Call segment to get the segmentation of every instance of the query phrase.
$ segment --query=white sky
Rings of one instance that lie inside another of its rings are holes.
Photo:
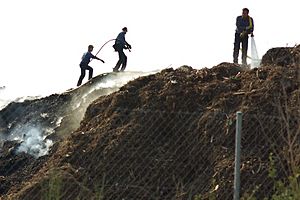
[[[299,0],[247,0],[211,0],[205,1],[195,0],[75,0],[0,0],[0,20],[1,24],[0,41],[0,53],[1,57],[0,70],[0,86],[6,85],[7,89],[11,88],[18,89],[19,95],[29,95],[48,94],[58,91],[63,91],[76,85],[80,72],[79,64],[82,54],[86,51],[89,44],[95,45],[94,54],[108,39],[114,39],[124,26],[128,27],[126,38],[133,48],[131,53],[127,52],[128,60],[127,70],[147,71],[165,68],[169,66],[176,67],[186,64],[196,68],[211,67],[222,62],[232,62],[233,45],[236,17],[241,14],[242,7],[248,7],[250,11],[249,15],[254,18],[256,47],[257,46],[260,58],[269,48],[281,46],[293,46],[300,41]],[[113,51],[111,42],[97,55],[106,61],[105,65],[96,60],[91,62],[95,76],[101,73],[111,71],[118,59],[117,53]],[[87,76],[83,82],[87,82]]]

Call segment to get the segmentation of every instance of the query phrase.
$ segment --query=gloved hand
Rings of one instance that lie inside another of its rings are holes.
[[[254,37],[254,35],[252,31],[251,33],[251,37]]]
[[[246,31],[242,31],[244,32],[240,33],[240,37],[242,38],[246,36],[247,34],[247,32]]]
[[[128,49],[131,49],[131,45],[129,44],[127,44]]]

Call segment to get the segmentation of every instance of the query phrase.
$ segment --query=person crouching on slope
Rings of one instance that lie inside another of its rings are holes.
[[[246,66],[247,64],[247,60],[248,40],[248,36],[250,33],[252,38],[253,36],[254,26],[254,22],[252,18],[247,14],[249,14],[249,10],[246,8],[245,7],[242,11],[242,16],[238,16],[236,20],[236,28],[234,46],[233,61],[234,63],[238,63],[238,59],[240,46],[240,43],[242,43],[242,65]]]
[[[127,27],[123,27],[121,34],[120,32],[117,37],[114,45],[113,46],[116,52],[117,50],[119,57],[119,59],[116,65],[113,69],[113,72],[118,72],[121,65],[122,65],[121,70],[122,71],[124,71],[126,67],[127,63],[127,57],[124,52],[123,49],[131,49],[131,45],[125,40],[125,35],[128,31]]]
[[[88,52],[87,52],[83,54],[81,62],[80,61],[81,74],[78,81],[77,86],[80,86],[85,76],[85,70],[89,70],[89,75],[88,79],[90,80],[93,76],[93,68],[89,66],[91,59],[95,59],[99,60],[104,63],[106,63],[103,60],[95,56],[91,53],[93,50],[93,45],[89,45],[88,48]]]

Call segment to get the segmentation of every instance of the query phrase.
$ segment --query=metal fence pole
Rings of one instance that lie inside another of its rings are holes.
[[[241,140],[242,122],[242,112],[238,111],[236,114],[236,127],[235,146],[235,160],[234,179],[234,200],[239,200],[240,198],[240,164],[241,144]]]

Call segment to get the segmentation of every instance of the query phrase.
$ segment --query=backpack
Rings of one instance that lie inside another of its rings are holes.
[[[115,51],[118,51],[122,49],[121,45],[119,44],[114,44],[113,47]]]

